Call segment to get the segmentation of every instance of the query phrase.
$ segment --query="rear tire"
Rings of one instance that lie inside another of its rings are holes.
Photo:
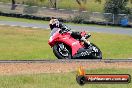
[[[71,50],[70,49],[66,44],[62,43],[56,43],[53,47],[53,52],[58,59],[71,59],[72,58],[71,54]],[[63,48],[59,46],[63,46],[64,44],[64,50],[61,49]]]

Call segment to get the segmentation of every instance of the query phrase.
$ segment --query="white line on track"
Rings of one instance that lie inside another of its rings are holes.
[[[36,26],[32,27],[26,26],[15,25],[7,25],[9,26],[15,27],[16,26],[25,28],[29,27],[30,28],[38,29],[40,27],[34,27]],[[2,26],[3,26],[8,24],[0,24]],[[47,28],[47,30],[49,29],[51,28]]]
[[[9,25],[13,27],[18,26],[16,25]]]
[[[40,27],[30,27],[36,29]]]
[[[6,25],[4,24],[0,24],[1,25]]]
[[[29,26],[21,26],[19,27],[24,27],[25,28]]]

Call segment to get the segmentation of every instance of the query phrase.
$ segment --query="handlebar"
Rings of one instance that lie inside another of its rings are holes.
[[[62,29],[58,32],[62,34],[65,33],[66,33],[71,30],[67,29]]]

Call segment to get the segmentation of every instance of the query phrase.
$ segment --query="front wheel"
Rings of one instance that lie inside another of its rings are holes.
[[[95,44],[91,43],[91,47],[92,51],[91,56],[92,59],[102,59],[102,52],[101,51]]]
[[[54,45],[53,48],[53,52],[58,59],[71,59],[72,56],[71,55],[70,48],[66,45],[63,43],[58,43]]]

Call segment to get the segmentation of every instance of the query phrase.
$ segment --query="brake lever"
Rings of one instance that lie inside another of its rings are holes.
[[[61,35],[63,33],[61,29],[59,32]]]

